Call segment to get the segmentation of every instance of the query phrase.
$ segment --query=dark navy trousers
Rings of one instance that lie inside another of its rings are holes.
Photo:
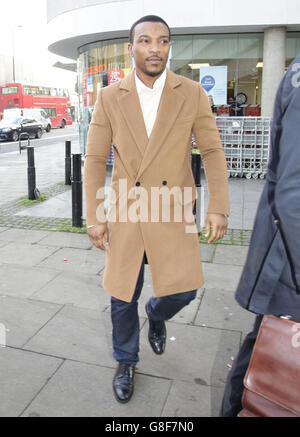
[[[111,297],[111,314],[113,329],[112,336],[113,342],[114,358],[120,363],[135,365],[139,362],[139,335],[140,329],[138,311],[138,301],[143,287],[144,279],[144,274],[145,256],[142,262],[133,298],[130,303]],[[192,291],[180,293],[169,296],[158,298],[152,297],[147,304],[147,312],[149,317],[155,321],[169,320],[185,306],[189,304],[196,297],[197,289]]]

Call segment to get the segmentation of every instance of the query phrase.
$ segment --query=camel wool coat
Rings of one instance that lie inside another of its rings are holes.
[[[201,288],[203,280],[198,234],[193,215],[185,211],[192,211],[197,194],[191,167],[191,136],[193,131],[203,159],[209,192],[208,213],[229,214],[228,183],[226,161],[217,128],[205,93],[200,84],[167,70],[167,76],[153,130],[148,138],[135,82],[134,69],[125,79],[100,90],[89,129],[84,174],[84,183],[86,198],[87,225],[99,224],[107,220],[109,235],[109,247],[106,251],[106,259],[102,287],[114,297],[127,302],[132,300],[143,257],[145,252],[149,264],[155,298]],[[106,166],[112,144],[115,152],[108,211],[104,210],[103,193],[106,177]],[[170,213],[163,216],[164,207]]]

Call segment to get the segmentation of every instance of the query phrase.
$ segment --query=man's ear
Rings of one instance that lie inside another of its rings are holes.
[[[128,52],[131,57],[133,57],[132,46],[132,44],[130,43],[128,43]]]

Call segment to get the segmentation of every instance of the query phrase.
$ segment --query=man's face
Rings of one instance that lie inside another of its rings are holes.
[[[137,25],[134,30],[134,36],[133,43],[128,45],[129,54],[134,58],[137,73],[142,72],[149,76],[155,77],[160,75],[165,69],[168,59],[170,48],[170,41],[168,28],[163,23],[155,22],[145,22]]]

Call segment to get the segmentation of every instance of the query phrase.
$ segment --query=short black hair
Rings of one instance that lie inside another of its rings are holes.
[[[132,26],[130,30],[129,39],[130,43],[132,44],[133,42],[134,30],[137,25],[144,22],[155,22],[162,23],[168,28],[169,34],[170,39],[171,37],[171,32],[169,27],[167,23],[161,17],[154,15],[148,15],[146,16],[145,16],[136,21]]]

